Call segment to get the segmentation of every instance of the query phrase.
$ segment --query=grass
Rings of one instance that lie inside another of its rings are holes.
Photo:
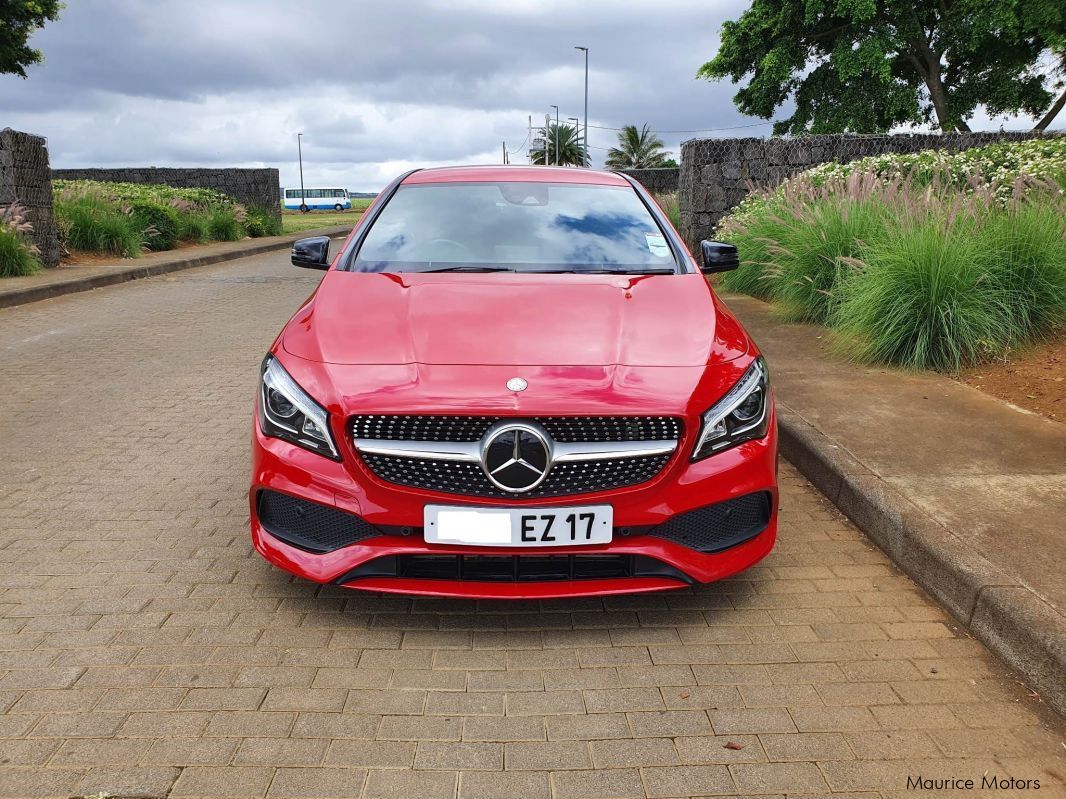
[[[778,218],[780,229],[776,242],[767,245],[767,255],[773,259],[769,277],[776,278],[775,298],[781,303],[783,315],[788,320],[825,324],[839,300],[839,291],[855,270],[856,260],[862,255],[865,246],[883,235],[885,209],[877,202],[820,203],[798,207]]]
[[[37,259],[21,235],[5,228],[0,228],[0,277],[10,277],[30,275],[39,271],[40,265]]]
[[[247,237],[272,236],[326,227],[354,225],[373,198],[352,199],[353,210],[342,212],[285,212],[280,222],[269,209],[246,208],[224,195],[210,189],[177,189],[165,186],[81,181],[54,181],[55,211],[65,247],[70,250],[112,254],[124,258],[137,257],[143,250],[168,250],[185,243],[203,243],[211,241],[235,241]]]
[[[208,214],[191,212],[179,216],[178,225],[178,239],[183,242],[202,243],[209,241],[210,237],[210,220]]]
[[[37,256],[38,252],[35,246],[26,237],[32,230],[32,225],[26,221],[23,208],[17,204],[12,204],[0,209],[0,277],[9,277],[30,275],[40,270],[41,266]]]
[[[139,229],[137,221],[119,206],[99,196],[87,194],[78,197],[56,198],[55,212],[63,242],[67,249],[110,254],[124,258],[138,257],[145,242],[143,231]]]
[[[773,299],[776,273],[771,273],[773,263],[769,249],[776,245],[776,235],[779,229],[778,218],[771,214],[754,214],[744,225],[733,224],[731,231],[724,233],[724,237],[737,246],[742,257],[739,269],[720,275],[720,283],[730,290],[766,300]]]
[[[772,190],[759,192],[719,226],[719,236],[741,248],[742,268],[721,277],[722,287],[773,301],[782,317],[824,324],[833,330],[836,348],[855,360],[953,372],[1007,353],[1050,334],[1066,320],[1066,198],[1047,163],[1038,164],[1035,177],[1022,171],[1008,175],[1010,186],[970,170],[963,181],[953,166],[940,174],[887,172],[880,163],[869,162],[865,171],[854,167],[834,173],[803,174]],[[995,156],[1000,162],[1029,163],[1005,153],[1000,144]],[[964,153],[959,156],[971,165],[977,157]]]
[[[834,314],[833,324],[843,335],[837,345],[860,360],[952,371],[990,356],[1025,337],[1025,329],[1013,322],[1008,291],[994,278],[997,254],[987,247],[987,230],[974,219],[945,220],[934,215],[910,220],[866,250],[867,271],[841,288],[842,298]]]
[[[675,229],[680,229],[680,213],[679,196],[678,192],[663,192],[661,193],[653,193],[653,196],[669,219]]]
[[[304,213],[297,211],[291,212],[287,211],[282,213],[282,228],[285,233],[292,233],[321,228],[348,225],[355,225],[370,202],[370,199],[352,199],[353,209],[349,211],[315,211]],[[355,207],[358,202],[360,207]]]
[[[248,234],[244,224],[246,218],[243,209],[239,211],[233,208],[221,207],[212,210],[208,217],[208,236],[215,241],[236,241],[243,238]]]
[[[271,211],[260,208],[253,207],[248,209],[245,221],[245,227],[249,236],[254,238],[280,235],[283,231],[281,223]]]
[[[180,207],[195,207],[204,209],[237,204],[232,198],[213,189],[201,188],[176,188],[164,185],[80,180],[53,180],[53,191],[59,194],[95,192],[106,191],[107,195],[127,207],[138,202],[155,203]]]
[[[1049,203],[1026,203],[1014,211],[991,220],[985,237],[994,245],[1004,267],[997,272],[997,279],[1008,297],[1014,325],[1021,329],[1048,330],[1062,323],[1066,317],[1066,228],[1061,202],[1058,207]]]
[[[166,186],[82,181],[54,181],[55,211],[64,246],[70,250],[110,254],[125,258],[135,258],[144,250],[170,250],[184,243],[202,243],[210,241],[234,241],[249,237],[280,235],[283,227],[272,211],[259,208],[246,208],[229,197],[211,189],[178,189]]]
[[[177,209],[158,203],[139,201],[129,207],[128,215],[136,228],[142,235],[144,246],[151,250],[158,251],[173,249],[177,244],[179,232]]]

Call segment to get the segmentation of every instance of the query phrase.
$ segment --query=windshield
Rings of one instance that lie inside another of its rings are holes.
[[[630,186],[615,186],[529,182],[481,182],[401,185],[372,224],[351,268],[363,272],[471,271],[673,273],[677,270],[674,256],[660,227],[635,191]]]

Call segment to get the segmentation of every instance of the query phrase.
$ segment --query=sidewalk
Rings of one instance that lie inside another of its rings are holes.
[[[44,270],[33,276],[6,278],[0,280],[0,308],[14,306],[127,281],[259,254],[289,247],[298,239],[315,235],[344,236],[351,230],[351,226],[339,226],[278,236],[208,244],[163,252],[143,254],[141,258],[117,260],[113,263],[63,266]]]
[[[950,610],[967,628],[1014,668],[1059,712],[1066,712],[1066,428],[956,382],[933,374],[854,366],[824,353],[829,337],[822,327],[777,323],[765,302],[730,294],[727,301],[766,354],[779,407],[782,452],[905,571]]]

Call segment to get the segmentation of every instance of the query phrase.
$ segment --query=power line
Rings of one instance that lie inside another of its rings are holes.
[[[699,129],[667,130],[654,130],[655,133],[671,134],[698,133],[706,133],[753,128],[774,125],[775,121],[764,121],[766,122],[750,123],[741,125]],[[531,137],[528,130],[526,136],[521,143],[515,149],[508,148],[508,154],[513,155],[522,152],[528,142],[532,147]],[[606,131],[621,132],[624,128],[596,125],[589,123],[588,128]],[[589,149],[601,151],[609,151],[614,148],[587,144]],[[546,129],[534,127],[533,131],[543,131]]]
[[[771,125],[776,123],[773,121],[754,123],[742,125],[723,127],[700,129],[672,130],[665,130],[651,129],[656,133],[693,133],[712,132],[741,129]],[[601,126],[589,124],[590,128],[613,131],[622,131],[624,128]]]
[[[508,156],[520,154],[525,152],[524,148],[526,144],[530,138],[530,133],[527,129],[527,133],[523,141],[512,150],[511,148],[507,148]]]

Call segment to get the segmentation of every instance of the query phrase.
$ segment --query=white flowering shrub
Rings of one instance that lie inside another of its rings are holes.
[[[200,210],[205,211],[237,205],[234,199],[215,190],[203,188],[176,188],[164,185],[80,180],[56,180],[52,181],[54,194],[64,199],[74,199],[85,195],[106,196],[114,201],[127,206],[137,203],[155,203],[172,206],[180,210]]]

